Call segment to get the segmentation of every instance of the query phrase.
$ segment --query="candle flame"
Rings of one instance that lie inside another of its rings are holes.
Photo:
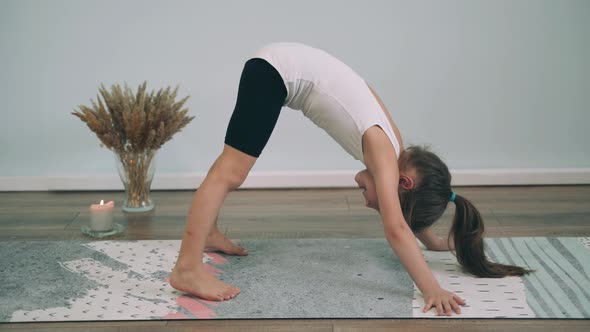
[[[100,203],[100,205],[104,205],[104,200],[101,200]]]

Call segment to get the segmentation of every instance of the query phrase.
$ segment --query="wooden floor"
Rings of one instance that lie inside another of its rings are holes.
[[[356,189],[311,190],[240,190],[230,194],[220,214],[219,226],[229,237],[239,239],[253,238],[266,239],[293,238],[370,238],[383,236],[381,221],[377,213],[364,207],[360,191]],[[254,320],[99,322],[0,324],[1,331],[198,331],[253,331],[266,330],[289,331],[294,330],[317,331],[421,331],[435,329],[456,329],[470,331],[520,331],[532,329],[543,331],[590,331],[590,320],[481,320],[407,319],[397,320],[363,319],[359,320]],[[524,236],[590,236],[590,186],[549,186],[545,187],[469,187],[455,188],[456,192],[469,198],[480,210],[486,224],[486,236],[493,237]],[[0,193],[0,240],[63,240],[84,239],[79,228],[89,222],[88,206],[102,199],[113,200],[120,208],[124,197],[123,192],[42,192],[8,193]],[[113,239],[181,239],[186,216],[194,191],[157,191],[152,194],[158,208],[153,213],[140,215],[125,214],[118,209],[115,215],[116,221],[128,227],[126,234]],[[455,208],[451,205],[435,227],[437,234],[446,234]]]

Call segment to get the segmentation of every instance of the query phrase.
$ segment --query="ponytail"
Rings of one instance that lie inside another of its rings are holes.
[[[458,262],[464,267],[466,271],[478,277],[495,278],[499,278],[507,276],[521,276],[533,271],[516,266],[505,265],[489,261],[485,255],[483,238],[484,226],[481,215],[472,203],[462,196],[456,195],[454,201],[456,205],[456,210],[452,226],[450,232],[453,235],[456,255]]]
[[[398,187],[401,208],[406,221],[415,234],[430,226],[441,217],[448,205],[450,200],[455,202],[456,210],[452,226],[449,234],[453,236],[457,260],[467,272],[480,277],[497,278],[508,276],[521,276],[532,271],[517,266],[505,265],[492,262],[485,256],[483,239],[484,227],[482,219],[478,211],[471,202],[459,195],[453,195],[451,188],[451,174],[443,161],[426,147],[409,146],[400,157],[400,169],[409,172],[415,170],[418,185],[408,190]]]

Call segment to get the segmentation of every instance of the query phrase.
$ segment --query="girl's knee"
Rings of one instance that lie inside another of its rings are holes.
[[[209,180],[222,185],[230,191],[239,188],[245,180],[247,176],[247,172],[243,172],[243,171],[237,168],[227,167],[217,167],[213,166],[209,172],[207,176]]]
[[[216,182],[225,186],[230,190],[236,189],[242,185],[255,162],[256,158],[248,155],[238,150],[227,145],[225,145],[224,150],[211,167],[207,176],[211,180]]]
[[[247,177],[247,173],[236,172],[232,172],[232,173],[228,175],[227,182],[226,182],[229,187],[230,190],[235,190],[239,188],[243,183]]]

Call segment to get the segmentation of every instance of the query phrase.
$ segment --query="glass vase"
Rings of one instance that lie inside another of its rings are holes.
[[[155,173],[155,160],[156,150],[147,150],[138,152],[125,152],[115,153],[118,172],[125,189],[126,197],[122,207],[123,211],[128,212],[146,212],[155,209],[155,204],[151,198],[150,193],[151,182]]]

